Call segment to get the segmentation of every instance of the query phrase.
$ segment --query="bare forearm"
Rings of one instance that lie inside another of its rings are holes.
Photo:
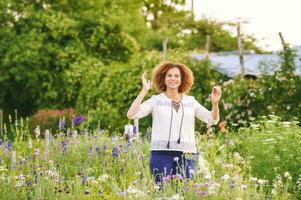
[[[218,102],[216,103],[212,103],[212,108],[211,115],[213,120],[219,120],[219,111]]]
[[[148,92],[148,90],[142,89],[141,91],[134,101],[131,105],[127,113],[127,117],[130,118],[136,114],[139,110],[139,106],[140,106],[145,96]]]

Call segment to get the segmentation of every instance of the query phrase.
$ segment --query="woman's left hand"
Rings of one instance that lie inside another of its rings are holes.
[[[221,88],[218,86],[214,86],[212,89],[211,96],[211,100],[213,104],[219,103],[217,102],[220,100],[221,96]]]

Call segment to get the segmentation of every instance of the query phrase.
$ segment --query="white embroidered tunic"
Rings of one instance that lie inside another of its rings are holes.
[[[152,113],[152,128],[151,143],[150,150],[158,150],[177,151],[181,151],[189,153],[197,153],[197,150],[195,142],[195,117],[201,120],[210,126],[217,124],[219,120],[212,120],[211,112],[201,105],[193,96],[183,95],[178,113],[172,105],[172,100],[163,93],[157,94],[159,95],[154,95],[149,99],[145,101],[140,105],[139,110],[131,119],[135,119],[142,118]]]

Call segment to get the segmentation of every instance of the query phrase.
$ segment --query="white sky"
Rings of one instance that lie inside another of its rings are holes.
[[[252,35],[259,40],[258,45],[267,50],[279,50],[281,47],[281,42],[278,33],[282,31],[285,41],[292,45],[301,45],[301,28],[298,22],[301,18],[301,0],[194,0],[194,10],[197,18],[202,18],[203,16],[221,21],[235,21],[238,17],[249,22],[242,25],[242,31],[247,34]],[[187,6],[191,6],[191,0],[187,0]]]

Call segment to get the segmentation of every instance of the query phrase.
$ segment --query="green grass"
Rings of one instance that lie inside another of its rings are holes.
[[[288,123],[283,123],[275,119],[263,119],[259,122],[253,122],[251,127],[242,128],[237,131],[231,131],[227,130],[225,134],[216,134],[198,135],[197,140],[197,146],[206,162],[208,173],[200,169],[197,161],[194,180],[187,179],[183,180],[173,179],[164,182],[163,189],[159,191],[155,185],[149,170],[149,140],[145,138],[140,138],[128,145],[124,137],[109,137],[107,132],[92,131],[85,135],[79,135],[75,138],[70,136],[50,138],[49,145],[49,151],[47,155],[45,139],[33,139],[30,145],[28,140],[16,140],[8,150],[7,139],[0,146],[0,189],[1,199],[144,199],[254,199],[297,199],[301,189],[296,187],[296,182],[300,173],[298,166],[301,153],[300,142],[301,129],[294,122]],[[12,169],[12,150],[16,153],[16,166]],[[294,158],[289,157],[291,153]],[[267,140],[271,138],[276,140]]]

